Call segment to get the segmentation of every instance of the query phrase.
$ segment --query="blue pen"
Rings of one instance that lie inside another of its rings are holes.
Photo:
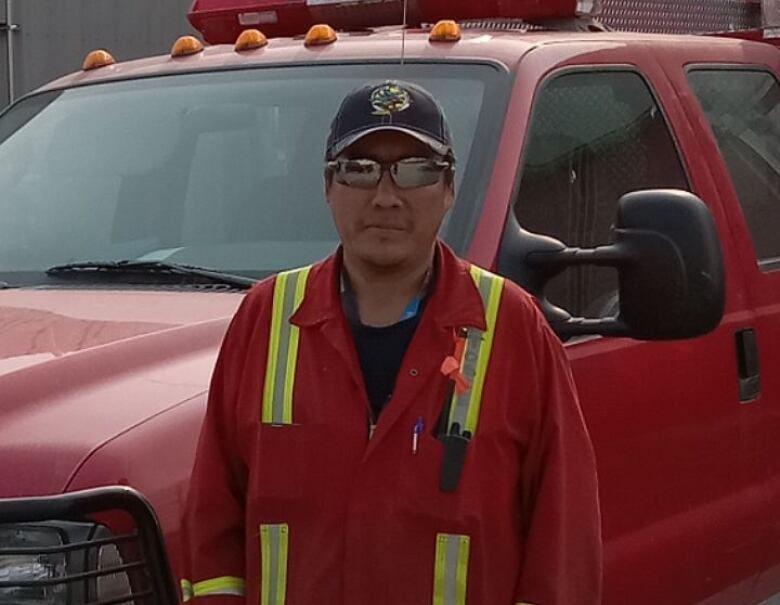
[[[418,418],[413,428],[412,439],[412,453],[416,455],[418,448],[419,435],[423,432],[424,428],[424,422],[422,417],[418,417]]]

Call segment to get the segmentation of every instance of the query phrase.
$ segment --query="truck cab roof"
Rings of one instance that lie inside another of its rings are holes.
[[[182,57],[162,55],[122,62],[92,70],[75,72],[53,81],[38,91],[66,88],[108,81],[201,71],[213,71],[277,65],[354,62],[398,62],[401,57],[402,37],[404,60],[417,62],[436,61],[487,61],[499,64],[509,71],[513,71],[523,56],[531,50],[545,46],[566,44],[571,51],[586,53],[594,51],[594,45],[646,45],[656,47],[685,44],[721,49],[734,48],[753,43],[742,39],[709,36],[668,34],[664,35],[609,31],[601,32],[503,30],[487,28],[464,29],[461,41],[448,43],[430,42],[428,29],[404,30],[400,27],[388,27],[375,30],[341,32],[337,41],[326,46],[304,47],[303,36],[270,39],[267,46],[255,50],[237,52],[232,45],[222,44],[205,47],[202,52]]]

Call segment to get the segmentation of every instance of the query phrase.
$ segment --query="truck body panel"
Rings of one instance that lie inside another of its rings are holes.
[[[568,345],[585,414],[596,447],[603,503],[606,567],[604,603],[651,602],[670,598],[668,586],[676,586],[675,602],[692,603],[705,594],[720,594],[715,603],[750,602],[749,585],[742,583],[767,555],[768,541],[759,521],[768,515],[760,468],[761,448],[756,438],[765,422],[761,408],[739,405],[733,333],[753,317],[744,288],[741,263],[733,248],[726,243],[727,307],[723,321],[715,332],[692,342],[650,343],[593,339]],[[546,80],[574,70],[632,70],[642,75],[655,95],[674,135],[682,160],[713,162],[713,150],[701,150],[681,109],[680,98],[669,82],[669,70],[676,67],[672,61],[663,62],[655,44],[624,45],[610,48],[595,43],[592,52],[549,52],[547,47],[531,50],[518,68],[517,82],[535,82],[536,91],[523,90],[513,104],[529,108]],[[700,181],[699,166],[686,166],[691,189],[709,204],[718,224],[721,240],[728,243],[733,235],[719,198]],[[508,196],[503,195],[504,211],[487,211],[482,215],[495,224],[494,215],[506,216]],[[678,46],[700,47],[700,40],[678,41]],[[501,226],[495,226],[490,239],[495,246]],[[723,48],[711,52],[721,57],[727,54]],[[518,130],[525,133],[529,127],[524,121]],[[671,59],[685,52],[668,53]]]
[[[241,298],[235,294],[208,294],[72,291],[58,292],[0,291],[0,305],[3,321],[0,358],[0,390],[14,395],[3,397],[0,436],[2,459],[16,462],[3,468],[3,496],[43,495],[63,491],[83,462],[106,442],[170,408],[206,391],[217,348],[230,318]]]

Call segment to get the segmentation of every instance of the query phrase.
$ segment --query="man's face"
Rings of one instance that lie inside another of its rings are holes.
[[[444,173],[436,184],[416,188],[402,189],[396,185],[388,171],[384,172],[377,186],[370,189],[363,189],[342,184],[333,179],[326,183],[326,194],[346,256],[381,269],[390,269],[396,266],[427,262],[445,213],[452,205],[454,197],[453,186]],[[391,131],[381,131],[363,137],[344,151],[340,157],[351,159],[368,159],[384,163],[415,157],[436,157],[425,144],[403,133]]]

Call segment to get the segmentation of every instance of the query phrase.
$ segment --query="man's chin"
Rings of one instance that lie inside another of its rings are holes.
[[[409,261],[410,253],[395,246],[382,246],[371,249],[360,249],[354,251],[354,255],[367,265],[386,270],[403,265]]]

